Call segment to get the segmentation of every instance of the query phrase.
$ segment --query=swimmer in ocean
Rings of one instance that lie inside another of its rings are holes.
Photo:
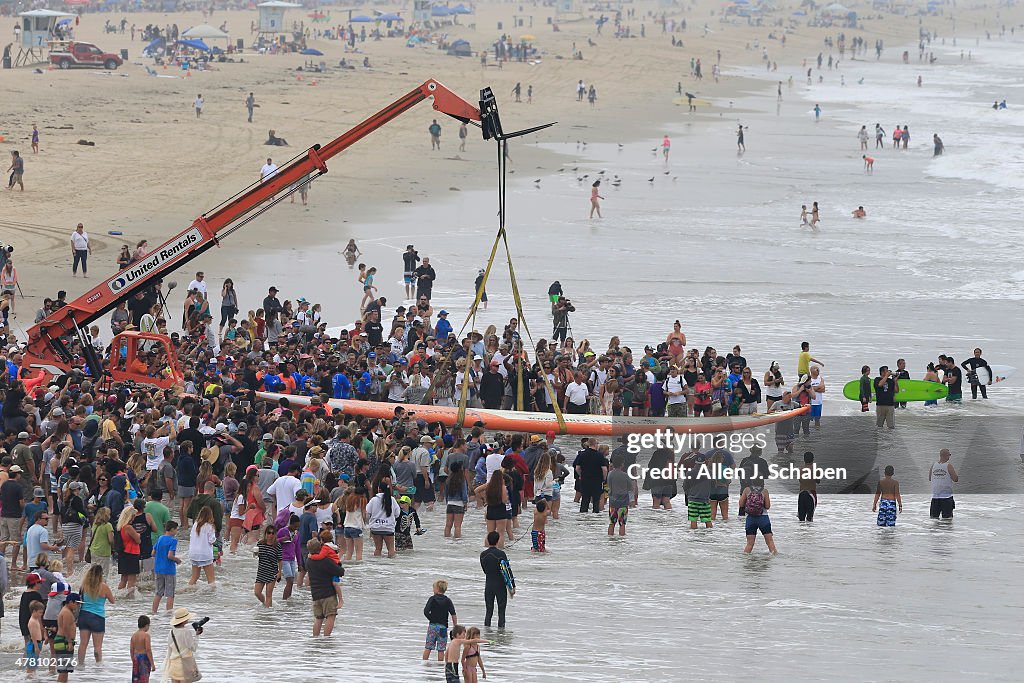
[[[866,218],[866,213],[863,206],[859,206],[859,207],[851,213],[854,218]]]
[[[803,227],[810,225],[808,218],[808,213],[806,205],[802,205],[800,217],[801,221],[800,226]]]

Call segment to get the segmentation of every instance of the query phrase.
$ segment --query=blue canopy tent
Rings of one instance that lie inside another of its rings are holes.
[[[460,4],[451,9],[452,14],[472,14],[473,10],[469,8],[462,4]]]
[[[149,55],[159,50],[165,49],[166,41],[164,37],[157,37],[150,42],[141,52],[145,55]]]
[[[397,14],[393,13],[385,13],[375,17],[376,20],[381,21],[387,22],[404,21],[404,19]]]
[[[350,23],[371,23],[375,20],[370,17],[363,15],[355,15],[357,16],[350,17],[349,20]]]
[[[190,40],[181,40],[177,41],[177,44],[194,49],[206,52],[211,52],[211,48],[201,39],[192,39]]]
[[[446,6],[437,5],[439,6],[433,6],[431,10],[431,16],[438,17],[444,17],[451,16],[454,12]]]
[[[467,40],[459,39],[451,43],[447,51],[447,54],[453,56],[472,56],[470,44]]]

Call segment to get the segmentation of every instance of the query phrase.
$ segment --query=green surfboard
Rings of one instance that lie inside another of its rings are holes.
[[[944,399],[948,394],[948,387],[943,384],[921,380],[899,380],[899,390],[895,396],[895,402],[912,402]],[[843,389],[843,394],[845,398],[856,401],[860,401],[860,384],[859,379],[846,383]],[[872,401],[874,401],[874,387],[872,383]]]

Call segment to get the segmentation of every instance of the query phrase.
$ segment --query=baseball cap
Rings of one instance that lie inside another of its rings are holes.
[[[368,358],[376,358],[377,356],[377,354],[376,353],[371,351],[367,355]]]
[[[481,361],[484,359],[483,356],[479,355],[475,355],[473,359],[475,361]]]
[[[402,365],[406,365],[408,364],[408,360],[404,357],[400,359],[399,362]]]
[[[342,473],[339,478],[343,481],[348,481],[352,478],[351,477],[350,475],[346,473]]]
[[[81,603],[82,601],[81,597],[78,593],[72,592],[66,596],[66,602]]]
[[[24,470],[18,465],[16,464],[9,467],[9,472],[21,473]]]
[[[25,579],[26,585],[31,586],[37,585],[43,581],[40,575],[34,572],[26,575]]]
[[[272,286],[270,287],[269,287],[268,291],[272,291],[277,292],[279,291],[276,287]]]
[[[45,496],[43,489],[40,487],[35,487],[33,491],[33,497],[37,497],[41,498]]]
[[[270,433],[266,433],[262,436],[262,440],[273,440],[273,435]]]
[[[246,468],[246,474],[247,474],[251,471],[258,471],[258,467],[254,464],[250,465]]]
[[[48,594],[49,597],[54,597],[58,595],[70,593],[70,587],[67,583],[60,581],[54,583],[51,590]]]
[[[435,439],[429,435],[425,435],[420,438],[420,443],[434,443]]]
[[[557,436],[556,435],[555,431],[551,430],[550,430],[546,432],[546,437],[549,438],[554,438]]]
[[[438,315],[441,316],[449,315],[447,314],[449,313],[445,310],[441,310]]]
[[[18,434],[17,439],[22,440],[30,438],[30,436],[27,431],[23,431]]]
[[[305,502],[304,507],[305,508],[318,505],[320,501],[319,500],[315,498],[311,498],[311,499]]]
[[[409,496],[405,495],[404,495],[399,498],[399,503],[412,504],[412,500]]]

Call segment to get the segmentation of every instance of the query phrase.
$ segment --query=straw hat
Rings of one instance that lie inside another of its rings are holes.
[[[171,626],[176,626],[184,623],[196,617],[196,615],[192,613],[186,608],[176,608],[173,616],[171,620]]]

